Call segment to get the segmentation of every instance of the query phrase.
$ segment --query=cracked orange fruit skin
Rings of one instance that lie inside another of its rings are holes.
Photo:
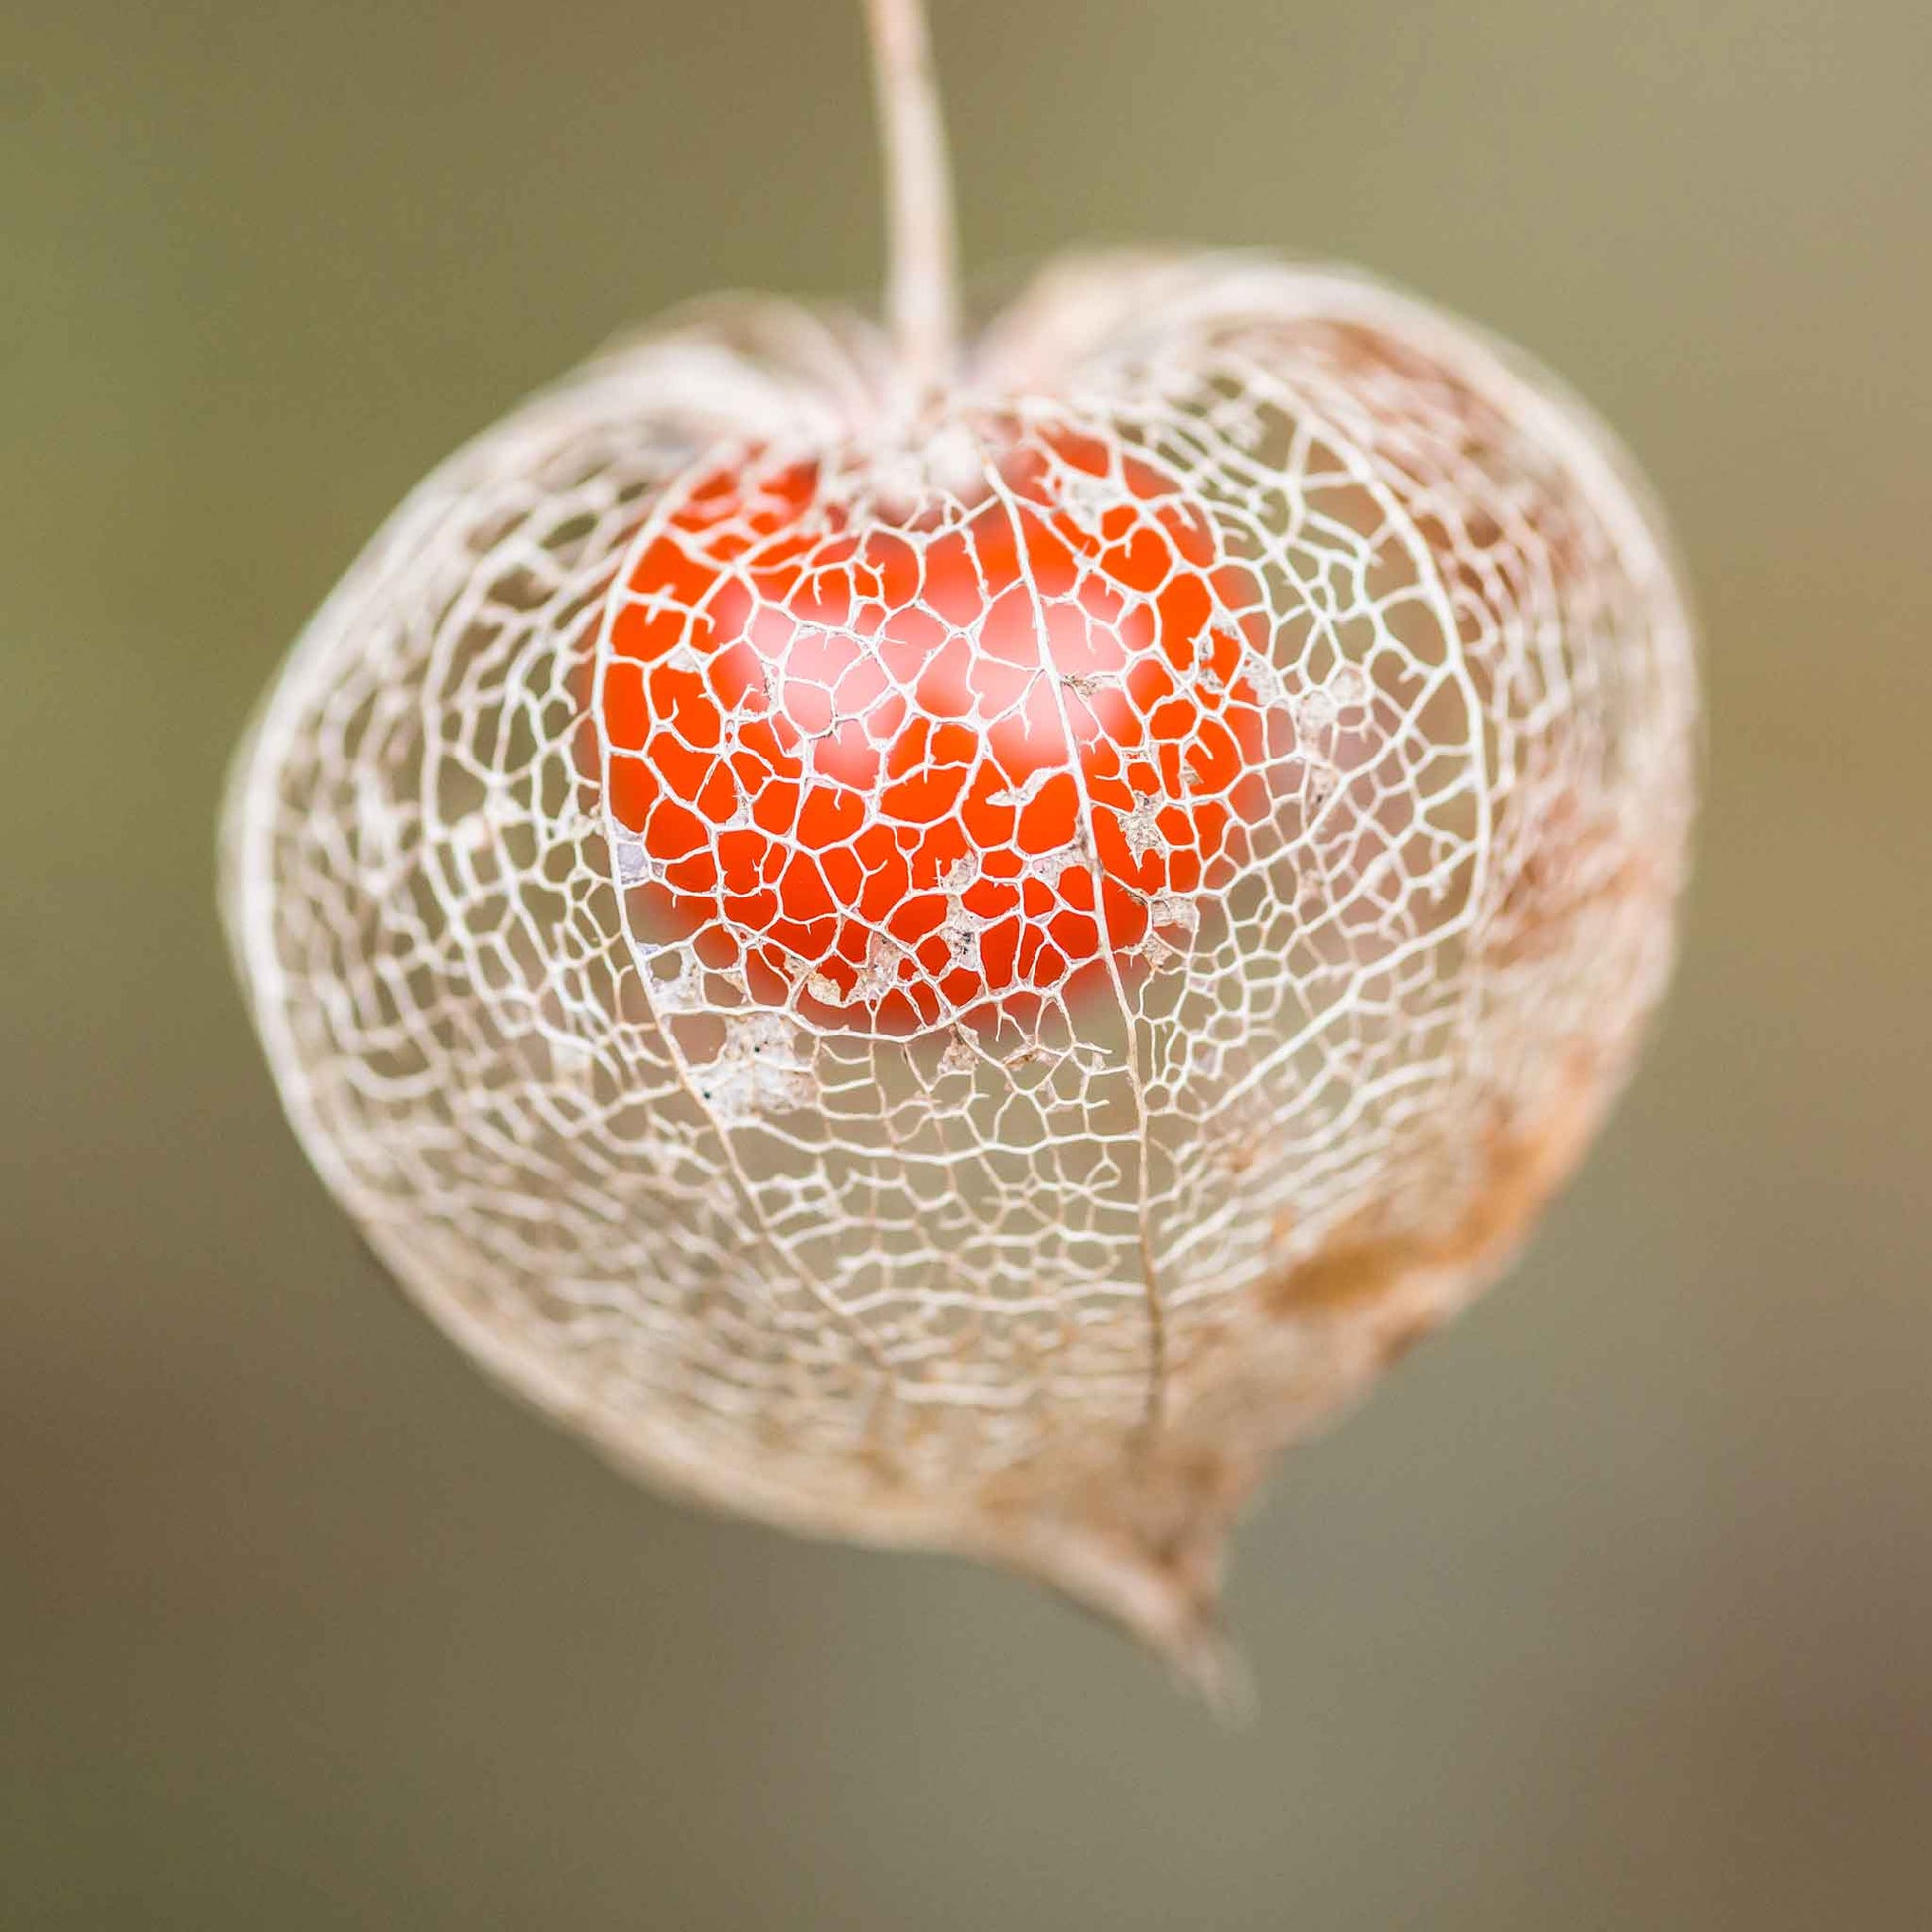
[[[642,844],[654,904],[764,998],[798,989],[820,1009],[896,1031],[1085,989],[1135,968],[1156,926],[1180,920],[1174,902],[1223,883],[1264,811],[1262,707],[1241,672],[1245,645],[1236,612],[1260,607],[1243,567],[1219,557],[1210,519],[1169,478],[1091,437],[1066,435],[993,460],[979,501],[889,513],[843,507],[821,461],[718,466],[689,483],[644,542],[614,610],[600,694],[612,818]],[[1112,488],[1109,507],[1068,501],[1082,482]]]

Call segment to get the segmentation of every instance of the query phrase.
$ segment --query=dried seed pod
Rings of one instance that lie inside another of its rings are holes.
[[[770,300],[694,308],[603,356],[453,457],[406,501],[309,626],[240,757],[224,829],[224,900],[245,986],[288,1111],[317,1167],[415,1299],[496,1377],[656,1484],[800,1530],[975,1552],[1062,1587],[1206,1681],[1223,1665],[1213,1611],[1228,1527],[1280,1447],[1327,1417],[1497,1271],[1588,1141],[1665,979],[1690,807],[1694,689],[1688,618],[1648,500],[1605,431],[1545,375],[1461,323],[1353,272],[1231,255],[1102,255],[1059,262],[964,351],[955,345],[943,176],[916,13],[873,0],[897,221],[891,325]]]

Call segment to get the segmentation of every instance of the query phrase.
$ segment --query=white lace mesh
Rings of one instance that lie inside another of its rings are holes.
[[[238,957],[288,1109],[323,1173],[414,1296],[503,1379],[660,1482],[798,1526],[978,1549],[1041,1571],[1167,1642],[1211,1594],[1222,1529],[1271,1450],[1346,1398],[1396,1346],[1481,1284],[1583,1147],[1665,972],[1689,802],[1692,695],[1688,622],[1648,513],[1601,430],[1547,381],[1441,315],[1350,275],[1236,259],[1096,259],[1052,269],[984,339],[959,396],[912,432],[883,351],[861,324],[770,304],[704,311],[609,355],[458,454],[409,499],[312,623],[242,757],[227,823],[227,901]]]

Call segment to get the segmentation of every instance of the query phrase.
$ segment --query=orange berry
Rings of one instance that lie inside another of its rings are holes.
[[[1259,607],[1242,567],[1220,559],[1211,520],[1154,466],[1086,436],[1005,445],[973,501],[929,492],[896,515],[832,487],[824,461],[747,462],[705,473],[665,508],[630,572],[611,629],[601,693],[613,817],[641,840],[658,904],[766,999],[798,984],[835,1012],[867,1007],[887,1031],[1071,987],[1145,942],[1163,899],[1211,888],[1231,870],[1240,831],[1263,811],[1261,706],[1241,671],[1246,645],[1231,610]]]

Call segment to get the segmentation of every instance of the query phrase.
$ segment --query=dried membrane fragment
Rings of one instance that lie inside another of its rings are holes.
[[[1232,254],[1066,258],[961,351],[931,285],[896,286],[892,335],[851,314],[742,299],[686,313],[605,354],[450,459],[397,511],[304,633],[239,759],[224,826],[224,902],[245,987],[290,1117],[327,1180],[418,1302],[501,1380],[654,1483],[811,1532],[967,1550],[1049,1579],[1207,1677],[1225,1534],[1271,1460],[1495,1274],[1589,1140],[1665,980],[1690,808],[1694,691],[1689,621],[1649,499],[1604,429],[1543,373],[1466,326],[1354,272]],[[909,96],[905,8],[877,0],[890,122]]]

